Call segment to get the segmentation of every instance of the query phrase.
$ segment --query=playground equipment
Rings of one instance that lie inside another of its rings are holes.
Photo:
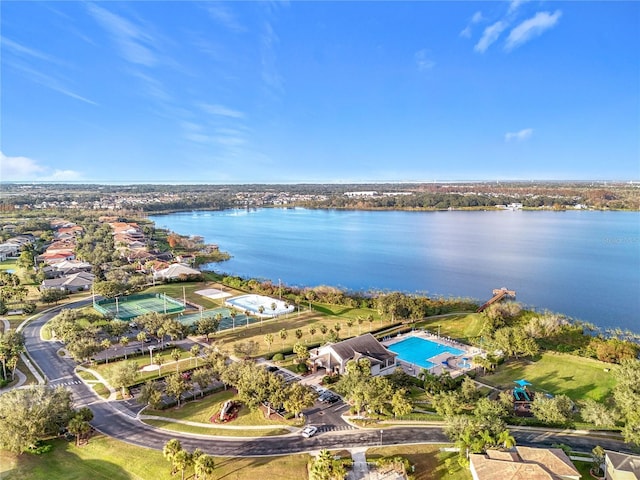
[[[523,401],[530,402],[531,400],[526,389],[525,389],[521,387],[515,387],[513,391],[513,394],[516,401]]]

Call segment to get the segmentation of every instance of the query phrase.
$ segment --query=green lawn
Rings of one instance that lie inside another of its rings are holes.
[[[439,328],[441,335],[457,339],[465,343],[470,343],[473,338],[478,337],[482,328],[484,323],[484,319],[480,314],[474,313],[466,314],[454,315],[428,319],[417,324],[418,327],[425,328],[431,332],[437,333]]]
[[[135,383],[141,383],[150,380],[154,380],[160,377],[176,373],[176,364],[171,356],[172,349],[167,349],[160,354],[155,352],[153,356],[155,364],[159,354],[164,362],[160,370],[144,371],[140,370]],[[90,368],[96,371],[108,380],[110,371],[117,365],[123,362],[137,362],[139,370],[150,364],[150,355],[129,357],[126,361],[124,359],[93,365]],[[192,359],[190,352],[179,349],[181,354],[181,360],[179,360],[177,367],[179,371],[187,370],[195,367],[195,359]],[[130,344],[133,345],[140,342],[135,341]]]
[[[464,468],[459,465],[457,461],[457,453],[443,452],[439,451],[442,445],[409,445],[392,447],[376,448],[372,448],[367,451],[367,459],[370,460],[384,456],[389,456],[398,455],[407,458],[415,468],[415,480],[437,480],[441,479],[454,480],[471,480],[472,476],[468,468]],[[452,459],[448,468],[445,463],[448,458]]]
[[[161,452],[134,446],[107,437],[99,436],[93,438],[88,445],[77,448],[72,443],[61,440],[53,440],[54,448],[51,452],[39,456],[27,454],[16,455],[0,451],[0,478],[11,480],[27,479],[32,480],[84,480],[89,478],[95,480],[171,480],[181,476],[170,476],[170,465],[163,457]],[[307,479],[307,466],[310,457],[305,454],[281,457],[241,458],[215,457],[216,468],[214,478],[223,478],[227,480],[253,480],[257,478],[264,480],[280,480],[288,478]],[[193,475],[193,468],[186,472],[185,479]]]
[[[144,423],[154,427],[184,433],[189,433],[201,435],[239,437],[257,437],[281,435],[291,433],[288,430],[280,428],[253,430],[243,430],[201,427],[160,420],[144,420]]]
[[[236,398],[236,393],[232,390],[227,390],[188,403],[178,409],[174,408],[156,411],[154,410],[146,410],[145,413],[149,415],[156,415],[181,420],[209,424],[211,417],[220,411],[225,401]],[[238,417],[229,425],[238,426],[242,426],[251,425],[262,426],[297,425],[292,421],[278,421],[266,419],[261,411],[252,411],[243,405],[240,410]]]
[[[512,388],[515,380],[525,379],[533,384],[530,388],[556,395],[565,394],[575,401],[590,399],[602,401],[610,394],[615,383],[613,375],[604,369],[610,369],[613,365],[595,360],[566,354],[550,353],[545,353],[535,362],[520,359],[509,361],[499,367],[495,373],[480,378],[481,381],[491,385],[503,388]]]

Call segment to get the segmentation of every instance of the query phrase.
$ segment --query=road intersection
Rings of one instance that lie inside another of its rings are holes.
[[[318,403],[304,412],[308,422],[320,427],[318,433],[307,440],[297,433],[271,437],[227,437],[184,433],[154,428],[142,422],[137,416],[143,407],[129,401],[108,401],[101,398],[86,384],[75,375],[76,363],[73,359],[57,354],[62,345],[58,342],[41,340],[40,329],[63,308],[76,308],[88,304],[91,300],[83,300],[75,303],[50,309],[24,326],[25,345],[29,355],[51,385],[62,385],[71,390],[76,407],[89,406],[94,413],[93,426],[103,434],[134,445],[160,450],[167,441],[173,438],[179,439],[184,447],[190,450],[197,448],[207,453],[218,456],[269,456],[318,451],[322,449],[344,449],[385,445],[432,443],[442,444],[450,442],[440,425],[414,425],[381,429],[354,428],[341,418],[345,405],[341,402],[329,406]],[[597,445],[616,451],[630,451],[629,447],[620,440],[591,433],[580,434],[573,431],[564,431],[519,427],[509,427],[519,445],[546,446],[556,443],[570,444],[576,450],[590,451]]]

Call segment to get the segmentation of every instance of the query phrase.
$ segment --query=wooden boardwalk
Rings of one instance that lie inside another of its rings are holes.
[[[515,290],[509,290],[504,287],[502,288],[493,290],[493,297],[486,302],[478,308],[477,313],[481,312],[485,309],[492,304],[502,300],[506,297],[515,298],[516,294]]]

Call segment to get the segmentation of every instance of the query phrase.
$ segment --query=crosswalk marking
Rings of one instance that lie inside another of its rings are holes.
[[[318,432],[338,431],[339,430],[354,430],[355,428],[354,426],[348,425],[337,426],[335,425],[324,425],[318,427]]]
[[[79,380],[74,380],[76,381],[57,382],[57,381],[52,382],[52,385],[57,386],[64,386],[81,384],[83,382]]]

